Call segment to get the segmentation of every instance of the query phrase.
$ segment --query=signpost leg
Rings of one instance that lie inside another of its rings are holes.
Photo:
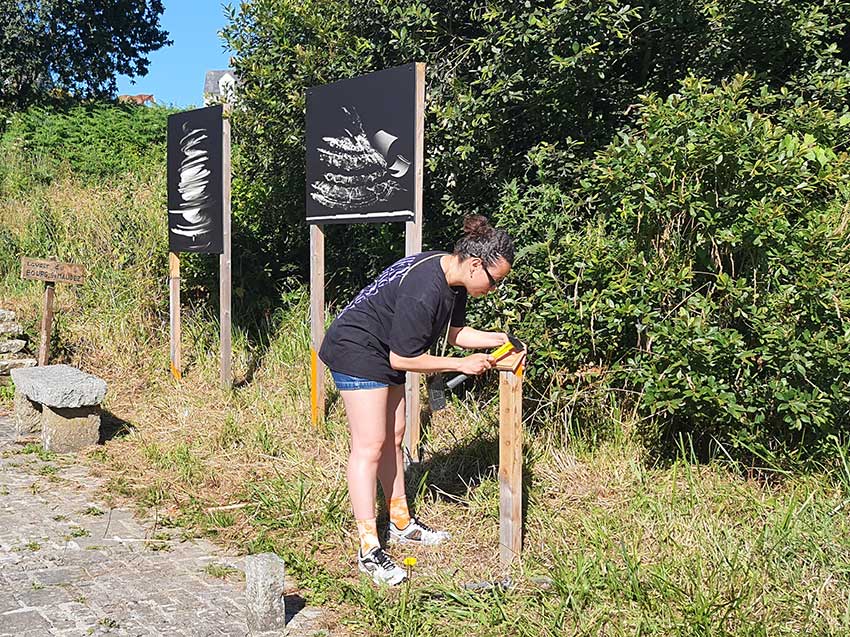
[[[415,133],[416,137],[414,147],[416,171],[414,177],[415,191],[414,208],[414,220],[406,223],[405,254],[411,255],[422,251],[423,200],[424,128],[425,88],[425,63],[416,63],[415,70],[416,76],[415,103]],[[407,457],[413,462],[419,462],[420,458],[421,417],[420,396],[420,373],[408,373],[405,386],[405,414],[406,424],[404,444],[407,450]]]
[[[180,318],[181,314],[180,301],[180,262],[178,254],[169,252],[169,297],[170,319],[170,367],[173,377],[177,380],[182,379],[181,323]]]
[[[54,300],[54,282],[46,282],[43,296],[42,317],[40,328],[40,345],[38,355],[38,365],[43,366],[47,365],[49,356],[49,349],[54,310],[53,306]]]
[[[224,109],[223,132],[223,213],[222,218],[223,240],[223,252],[220,256],[220,304],[221,384],[224,389],[232,388],[232,333],[231,296],[232,284],[231,269],[232,265],[231,244],[231,128],[229,116],[230,108],[226,105]]]
[[[324,301],[325,267],[324,232],[321,225],[310,224],[310,304],[311,334],[311,420],[314,425],[318,425],[320,421],[324,419],[325,399],[325,383],[324,366],[318,356],[318,352],[321,346],[324,334],[324,324],[325,320]]]
[[[500,371],[500,413],[499,458],[500,514],[500,562],[505,568],[520,554],[522,543],[522,446],[523,442],[522,427],[522,366],[516,371]]]

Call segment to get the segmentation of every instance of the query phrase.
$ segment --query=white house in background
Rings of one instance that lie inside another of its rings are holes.
[[[237,79],[233,71],[229,70],[215,70],[207,71],[205,80],[204,91],[204,105],[207,106],[227,102],[233,104],[236,98]]]

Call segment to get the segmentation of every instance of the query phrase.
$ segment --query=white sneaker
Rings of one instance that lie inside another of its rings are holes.
[[[358,551],[358,562],[359,570],[364,573],[370,575],[375,583],[380,584],[384,583],[393,586],[398,585],[407,579],[406,571],[395,563],[390,556],[385,553],[381,547],[375,547],[363,555],[361,551]]]
[[[389,526],[389,538],[391,542],[414,544],[429,546],[437,545],[449,539],[450,533],[443,531],[437,531],[420,522],[416,517],[411,516],[410,521],[404,529],[399,529],[391,520]]]

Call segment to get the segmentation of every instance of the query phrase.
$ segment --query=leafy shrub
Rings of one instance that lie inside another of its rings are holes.
[[[608,144],[617,130],[635,119],[630,107],[644,91],[668,95],[688,72],[719,82],[737,71],[749,70],[774,87],[821,63],[823,50],[840,42],[850,10],[850,3],[821,0],[690,0],[686,2],[565,0],[547,3],[473,0],[391,2],[368,0],[279,0],[245,2],[233,11],[223,35],[234,52],[243,109],[235,114],[235,131],[245,155],[234,208],[235,222],[251,228],[254,249],[262,254],[272,277],[293,263],[305,272],[308,230],[304,221],[304,141],[305,87],[417,60],[427,64],[426,123],[425,244],[436,248],[452,245],[464,213],[479,212],[495,216],[503,182],[524,179],[523,156],[544,144],[552,148],[551,161],[559,162],[558,148],[567,148],[585,159]],[[402,252],[401,227],[362,227],[331,228],[327,238],[328,272],[335,273],[342,287],[356,288]],[[560,172],[549,170],[548,179],[572,182],[568,166]]]
[[[751,453],[784,456],[821,451],[836,436],[846,435],[850,394],[850,288],[846,274],[850,256],[850,156],[850,113],[824,108],[813,91],[772,90],[745,75],[717,86],[695,78],[686,79],[679,93],[665,98],[652,95],[642,98],[638,122],[590,161],[577,167],[578,184],[568,191],[545,183],[524,190],[511,183],[504,192],[503,219],[519,237],[532,238],[518,259],[513,293],[505,307],[519,307],[525,332],[537,346],[535,353],[554,399],[616,391],[652,424],[645,430],[656,443],[686,431],[705,448],[714,440],[744,447]]]
[[[0,146],[8,159],[4,164],[4,189],[8,192],[24,192],[33,185],[49,182],[64,170],[93,184],[129,171],[149,172],[151,165],[164,165],[167,116],[175,111],[162,107],[142,108],[130,106],[117,106],[106,102],[64,107],[35,107],[10,115],[6,129],[0,139]]]
[[[847,427],[847,288],[842,264],[847,263],[849,3],[845,1],[691,0],[687,2],[609,2],[495,3],[478,0],[392,2],[387,1],[244,2],[225,31],[241,78],[242,109],[234,119],[244,161],[236,209],[239,223],[250,228],[272,279],[282,267],[306,268],[307,227],[304,223],[304,87],[416,60],[427,63],[426,120],[425,246],[451,246],[461,214],[483,211],[514,234],[521,250],[505,291],[472,307],[471,321],[511,327],[532,344],[534,365],[529,374],[547,427],[559,415],[569,424],[613,411],[633,410],[656,449],[685,432],[706,449],[714,440],[745,448],[748,454],[818,453]],[[329,271],[340,289],[356,287],[401,252],[401,228],[384,226],[330,228],[326,244]]]

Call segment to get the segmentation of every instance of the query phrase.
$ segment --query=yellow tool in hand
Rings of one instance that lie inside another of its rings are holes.
[[[510,334],[507,334],[509,341],[505,343],[495,350],[491,355],[497,361],[502,358],[515,351],[518,352],[524,351],[525,347],[523,343],[517,338]],[[445,386],[449,389],[453,389],[469,377],[464,374],[460,374],[447,382]]]

